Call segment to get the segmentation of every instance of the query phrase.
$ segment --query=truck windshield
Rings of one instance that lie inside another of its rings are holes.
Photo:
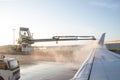
[[[9,61],[10,68],[11,70],[16,68],[19,67],[18,61],[16,60],[13,60]]]

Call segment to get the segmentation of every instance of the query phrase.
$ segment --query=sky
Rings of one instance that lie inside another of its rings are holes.
[[[30,29],[31,33],[35,34],[34,35],[34,38],[47,38],[58,35],[75,35],[79,36],[84,35],[93,35],[97,38],[99,38],[102,33],[106,33],[106,39],[104,40],[120,40],[120,36],[119,32],[120,28],[120,0],[0,0],[0,34],[1,38],[0,41],[0,45],[13,44],[14,36],[13,38],[14,32],[13,28],[14,30],[15,28],[15,40],[17,40],[19,33],[19,27],[26,27]]]

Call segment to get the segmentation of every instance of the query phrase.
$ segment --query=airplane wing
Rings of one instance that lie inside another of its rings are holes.
[[[86,60],[79,69],[75,75],[71,80],[120,80],[120,55],[114,53],[108,50],[104,47],[104,42],[105,32],[100,39],[98,43],[98,46],[92,50],[92,51]]]

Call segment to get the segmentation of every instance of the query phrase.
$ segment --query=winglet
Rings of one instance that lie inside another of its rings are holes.
[[[101,46],[104,46],[104,42],[105,34],[107,33],[103,33],[99,41],[98,40],[98,44]]]

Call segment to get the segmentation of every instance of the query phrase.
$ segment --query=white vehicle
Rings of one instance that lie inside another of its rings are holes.
[[[0,60],[0,80],[19,80],[20,76],[20,69],[18,61],[14,58],[5,58],[3,55]]]

